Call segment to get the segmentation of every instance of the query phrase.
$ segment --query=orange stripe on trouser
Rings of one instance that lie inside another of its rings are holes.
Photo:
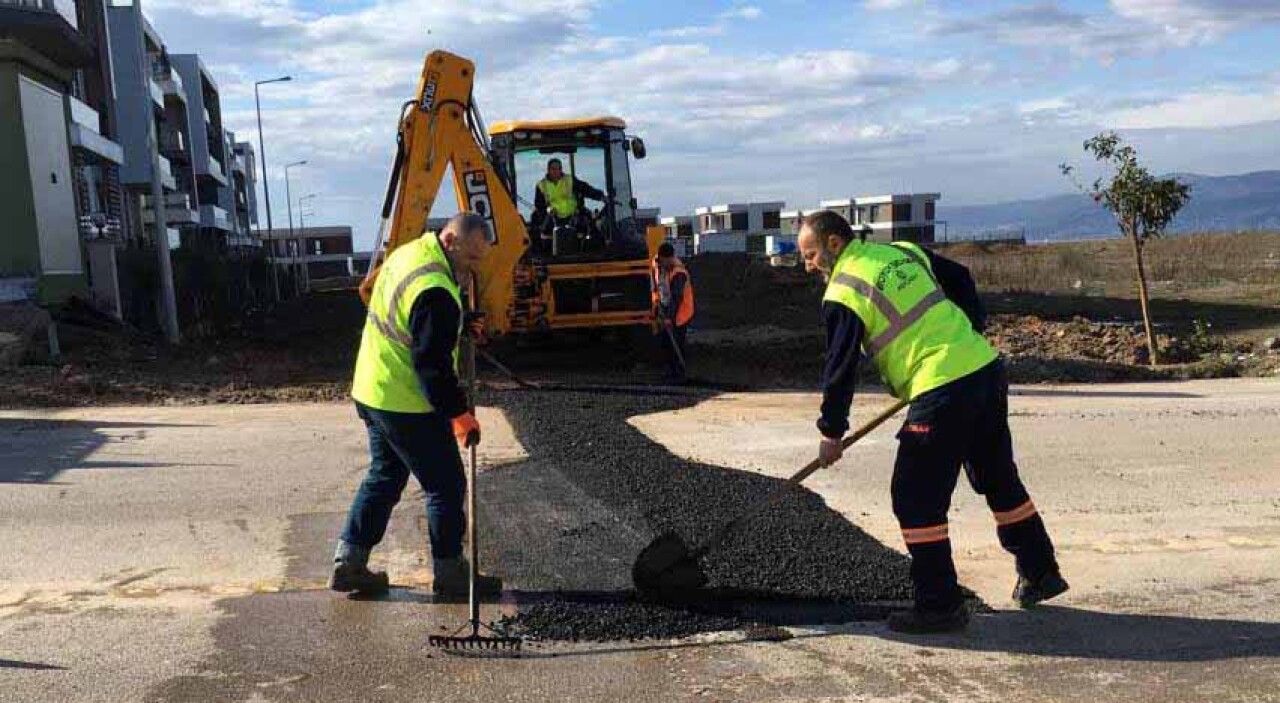
[[[1037,514],[1037,510],[1031,500],[1027,500],[1025,503],[1011,510],[1005,511],[995,511],[993,514],[998,526],[1007,526],[1027,519]]]
[[[922,544],[945,541],[949,538],[949,527],[947,523],[938,525],[919,528],[902,528],[902,534],[907,545],[911,545]]]

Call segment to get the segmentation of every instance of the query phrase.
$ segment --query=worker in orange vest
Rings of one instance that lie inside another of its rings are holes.
[[[669,241],[660,245],[652,267],[652,298],[657,322],[660,326],[657,332],[661,344],[667,355],[668,363],[666,381],[684,382],[687,370],[685,366],[687,328],[694,315],[694,293],[689,274],[683,263],[675,256],[674,247]]]

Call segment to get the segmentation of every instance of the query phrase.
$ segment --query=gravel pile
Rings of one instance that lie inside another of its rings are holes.
[[[540,599],[523,610],[514,623],[532,635],[547,639],[629,639],[639,637],[675,637],[744,623],[729,607],[724,611],[641,603],[630,594],[630,567],[640,548],[662,531],[673,530],[691,544],[777,486],[781,479],[682,459],[625,422],[629,417],[687,407],[706,397],[695,393],[663,394],[510,391],[485,393],[484,403],[501,406],[531,457],[526,463],[482,477],[480,497],[498,517],[523,534],[498,541],[496,562],[519,589],[547,594],[569,590],[612,594],[612,598],[578,599],[566,595]],[[878,542],[826,505],[821,497],[802,487],[764,513],[702,561],[717,599],[724,602],[804,600],[851,603],[910,599],[908,559]],[[570,521],[543,535],[530,523],[593,510],[587,530]],[[543,549],[535,560],[511,544],[536,538]],[[520,518],[521,500],[536,502],[541,517]]]

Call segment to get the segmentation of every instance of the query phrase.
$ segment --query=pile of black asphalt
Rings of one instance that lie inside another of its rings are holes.
[[[798,487],[701,560],[710,581],[706,588],[678,602],[649,600],[632,590],[631,568],[637,554],[654,536],[672,529],[691,545],[778,485],[780,478],[689,460],[674,454],[627,422],[632,417],[689,407],[712,396],[710,391],[681,389],[612,391],[588,389],[484,391],[480,403],[501,408],[530,457],[523,462],[483,470],[479,480],[482,563],[505,577],[518,611],[499,623],[506,629],[535,639],[597,641],[671,638],[761,624],[799,624],[812,617],[825,622],[874,617],[879,604],[910,599],[909,562],[904,556],[875,540],[806,488]]]

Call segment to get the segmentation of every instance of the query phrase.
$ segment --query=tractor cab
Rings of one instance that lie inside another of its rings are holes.
[[[624,120],[608,116],[577,120],[549,121],[510,121],[495,123],[489,131],[491,155],[525,222],[530,239],[529,256],[545,263],[581,263],[646,259],[648,254],[645,232],[635,219],[637,203],[631,187],[629,155],[645,158],[643,141],[626,135]],[[560,208],[535,208],[539,198],[539,183],[548,176],[549,166],[557,167],[562,174]],[[566,206],[564,194],[571,192],[575,204]]]

